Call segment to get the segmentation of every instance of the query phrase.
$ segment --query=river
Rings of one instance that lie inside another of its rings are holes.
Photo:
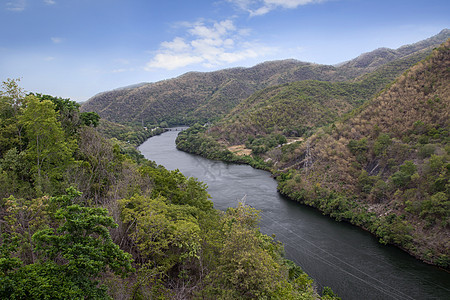
[[[382,245],[370,234],[345,222],[337,222],[323,215],[316,210],[285,198],[276,191],[277,184],[267,171],[258,170],[246,165],[227,164],[222,162],[209,160],[177,150],[175,146],[175,140],[179,131],[169,131],[161,135],[152,137],[138,148],[145,157],[171,170],[179,169],[184,175],[197,178],[207,184],[209,193],[216,209],[224,210],[228,207],[235,207],[240,200],[259,210],[261,218],[260,226],[263,233],[274,236],[284,244],[287,258],[291,259],[315,280],[319,292],[324,286],[329,286],[343,299],[450,299],[450,273],[419,261],[395,247]]]

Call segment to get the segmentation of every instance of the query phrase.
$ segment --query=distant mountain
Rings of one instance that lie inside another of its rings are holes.
[[[237,105],[231,112],[218,122],[209,130],[209,134],[226,145],[244,144],[251,138],[277,133],[288,137],[293,136],[300,137],[318,127],[326,125],[338,119],[339,117],[357,107],[369,99],[409,68],[427,56],[428,51],[421,51],[406,57],[398,59],[378,67],[375,71],[346,82],[335,82],[311,80],[306,80],[269,87],[254,94]]]
[[[415,53],[425,50],[429,50],[445,42],[450,36],[450,29],[444,29],[438,34],[432,37],[410,45],[405,45],[397,49],[381,48],[375,50],[361,55],[354,59],[339,65],[341,72],[352,74],[355,76],[361,75],[373,71],[378,67],[385,64],[408,56]]]
[[[210,120],[218,117],[228,112],[238,103],[256,91],[270,85],[300,80],[314,76],[319,76],[323,71],[321,66],[301,62],[293,60],[285,60],[263,63],[250,68],[236,68],[207,73],[191,72],[176,78],[145,85],[136,88],[116,90],[96,95],[83,105],[82,110],[98,112],[103,118],[120,123],[135,122],[141,122],[153,124],[164,121],[174,124],[186,123],[199,120]],[[299,68],[308,69],[311,75],[305,76],[304,72],[295,73]]]
[[[145,85],[152,84],[147,82],[141,82],[143,83],[139,83],[126,86],[122,87],[121,87],[114,89],[114,91],[121,90],[127,90],[131,89],[138,88]]]
[[[96,111],[102,118],[119,123],[135,123],[156,124],[163,121],[173,124],[187,124],[199,121],[204,122],[220,118],[231,111],[239,103],[257,91],[271,86],[305,80],[317,80],[335,82],[347,81],[368,73],[386,64],[421,52],[428,53],[450,36],[449,30],[444,30],[437,35],[421,42],[394,50],[384,49],[365,54],[338,67],[301,62],[296,60],[287,60],[266,62],[250,68],[235,68],[205,73],[195,72],[187,73],[177,78],[101,93],[93,97],[83,104],[82,111]]]

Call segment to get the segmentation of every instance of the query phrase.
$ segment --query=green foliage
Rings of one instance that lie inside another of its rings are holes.
[[[79,110],[80,106],[78,103],[69,99],[65,99],[48,95],[44,95],[37,93],[30,93],[27,97],[36,97],[40,102],[46,101],[50,101],[54,104],[54,108],[56,112],[56,116],[67,136],[70,136],[76,134],[81,125],[80,122]]]
[[[285,136],[281,134],[275,134],[274,133],[264,136],[249,137],[247,142],[246,143],[246,148],[251,149],[253,154],[257,155],[260,154],[264,153],[273,148],[281,145],[287,143],[287,140]]]
[[[215,210],[206,189],[206,185],[193,178],[187,178],[178,171],[169,171],[143,158],[132,145],[163,130],[155,127],[121,126],[102,121],[96,129],[97,115],[78,111],[79,105],[72,101],[47,95],[31,94],[24,98],[15,81],[10,81],[0,98],[0,140],[5,142],[0,145],[0,280],[0,299],[103,299],[112,296],[135,298],[191,298],[201,295],[208,297],[266,297],[292,299],[317,299],[312,279],[282,257],[282,247],[271,238],[260,233],[257,226],[257,214],[252,209],[240,207],[223,214]],[[99,131],[110,129],[112,134],[120,132],[120,139],[106,140]],[[201,141],[204,151],[215,142],[207,139]],[[251,243],[235,254],[241,243]],[[194,126],[192,130],[205,131],[204,126]],[[132,269],[132,256],[137,270]],[[63,192],[66,186],[77,186],[67,190]],[[282,135],[276,142],[284,142]],[[243,265],[236,263],[236,256]],[[230,152],[229,159],[235,159]]]
[[[100,119],[97,128],[100,133],[104,136],[111,139],[114,138],[119,141],[122,145],[135,147],[141,144],[150,137],[163,133],[164,129],[160,127],[155,125],[151,125],[145,126],[133,124],[129,125],[120,124],[108,121],[104,119]]]
[[[2,98],[2,102],[7,106],[12,108],[12,114],[16,116],[20,109],[23,104],[24,98],[24,89],[19,86],[20,78],[14,79],[9,78],[1,83],[2,91],[0,91],[0,97]]]
[[[392,140],[389,134],[385,133],[379,135],[374,144],[373,149],[374,153],[378,156],[387,154],[385,152],[388,146],[392,144]]]
[[[406,187],[410,182],[413,175],[417,170],[417,166],[411,161],[407,161],[402,165],[400,167],[400,171],[398,171],[392,175],[391,179],[394,185],[399,188]]]
[[[17,121],[17,118],[21,111],[24,98],[23,90],[19,87],[18,83],[19,79],[14,80],[9,78],[7,81],[2,82],[1,86],[3,90],[0,90],[0,156],[10,149],[15,147],[19,149],[22,147],[21,138],[22,131]]]
[[[380,237],[380,242],[384,244],[390,243],[406,247],[410,244],[412,240],[412,236],[409,234],[412,230],[412,226],[402,219],[395,214],[390,214],[383,218],[379,221],[379,225],[376,230],[376,234]]]
[[[320,299],[328,299],[333,300],[333,299],[337,300],[341,300],[341,298],[336,295],[332,290],[330,287],[326,286],[323,289],[322,294],[322,298]]]
[[[369,176],[367,172],[368,171],[362,170],[360,176],[358,177],[358,181],[360,188],[363,193],[368,194],[371,192],[374,185],[378,178],[375,176]]]
[[[185,248],[188,256],[195,257],[197,254],[195,250],[199,248],[199,235],[200,229],[196,217],[196,209],[192,207],[181,206],[174,204],[167,203],[167,199],[160,197],[154,199],[141,196],[136,196],[129,199],[123,199],[119,201],[121,208],[123,222],[129,226],[130,236],[135,240],[141,254],[148,259],[151,259],[158,263],[162,263],[167,259],[170,263],[174,263],[178,261],[178,250],[171,254],[168,250],[173,247]],[[173,267],[171,265],[165,271]]]
[[[197,181],[194,177],[187,178],[178,170],[170,171],[162,167],[155,168],[151,166],[144,166],[140,168],[140,173],[144,176],[148,176],[154,185],[151,193],[152,197],[156,197],[161,196],[167,199],[171,203],[181,205],[189,205],[198,208],[202,211],[207,211],[212,209],[213,205],[209,199],[210,197],[206,190],[206,186],[204,183]]]
[[[425,217],[425,219],[432,223],[436,222],[436,220],[442,220],[444,228],[448,224],[449,224],[448,220],[450,213],[450,201],[447,194],[444,192],[438,192],[422,203],[422,208],[420,214],[421,217]]]
[[[108,215],[107,209],[85,207],[72,203],[75,197],[81,194],[72,188],[67,190],[68,194],[63,196],[47,199],[46,210],[52,220],[50,224],[56,224],[55,228],[49,227],[37,231],[33,234],[32,239],[34,246],[34,262],[23,266],[20,261],[12,256],[17,250],[18,244],[14,242],[14,234],[4,235],[1,249],[2,261],[2,271],[0,295],[5,298],[20,299],[35,298],[56,299],[89,297],[94,298],[106,298],[107,294],[104,287],[99,286],[98,279],[100,273],[108,269],[119,275],[125,275],[134,269],[131,266],[131,255],[122,251],[112,240],[108,229],[118,225]]]
[[[92,125],[93,127],[97,127],[99,123],[100,117],[97,113],[93,112],[82,112],[80,115],[80,119],[83,125],[88,126]]]
[[[299,267],[295,266],[290,262],[282,259],[282,248],[269,237],[261,234],[257,228],[258,214],[256,209],[240,204],[237,208],[229,208],[221,220],[220,229],[221,242],[218,249],[220,254],[217,259],[217,267],[207,276],[205,288],[201,291],[199,296],[204,298],[227,299],[263,299],[268,298],[299,299],[315,299],[315,293],[312,287],[312,282]]]
[[[366,161],[366,154],[368,149],[368,142],[367,138],[363,138],[359,140],[350,140],[347,146],[353,155],[355,155],[359,163],[365,163]]]
[[[67,165],[71,163],[71,157],[76,146],[73,140],[66,140],[60,123],[56,117],[55,105],[50,100],[39,101],[35,96],[27,96],[27,105],[19,119],[20,124],[24,127],[28,141],[28,146],[25,152],[25,157],[31,164],[31,170],[37,192],[39,194],[51,184],[54,185],[61,179],[63,171]]]
[[[222,145],[209,136],[205,135],[206,128],[200,124],[196,124],[189,128],[190,129],[185,130],[178,135],[176,141],[177,148],[184,151],[201,155],[207,158],[212,159],[228,161],[233,161],[234,157],[232,153]]]

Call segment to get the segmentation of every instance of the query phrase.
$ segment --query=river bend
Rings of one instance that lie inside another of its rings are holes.
[[[161,135],[153,137],[142,144],[139,149],[145,157],[171,170],[179,169],[184,175],[197,178],[207,184],[209,193],[216,209],[225,210],[229,206],[235,207],[240,200],[261,211],[261,221],[260,226],[263,233],[274,236],[284,244],[287,257],[296,263],[316,281],[320,292],[324,286],[328,286],[344,299],[450,299],[450,274],[438,268],[424,264],[393,246],[385,246],[378,243],[376,238],[364,231],[347,223],[334,221],[314,209],[284,198],[276,191],[277,184],[268,172],[258,170],[246,165],[229,164],[204,158],[177,150],[175,146],[175,139],[179,131],[169,131]]]

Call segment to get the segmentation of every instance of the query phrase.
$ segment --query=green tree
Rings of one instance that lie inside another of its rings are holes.
[[[35,245],[34,251],[38,258],[35,263],[23,265],[21,261],[14,258],[14,252],[18,246],[11,237],[3,237],[3,243],[0,249],[0,275],[0,297],[11,299],[55,299],[108,298],[105,288],[99,285],[98,279],[102,272],[110,270],[116,274],[124,276],[133,270],[131,263],[131,255],[122,251],[112,240],[108,229],[118,227],[106,209],[86,207],[73,203],[75,198],[81,194],[73,188],[69,188],[66,195],[49,199],[48,212],[56,225],[56,229],[50,227],[37,231],[32,238]]]
[[[56,97],[48,95],[36,94],[31,93],[30,95],[36,96],[40,101],[49,100],[54,104],[56,113],[57,113],[57,118],[60,123],[68,136],[75,134],[77,130],[80,126],[80,122],[81,114],[79,114],[79,109],[81,105],[78,103],[69,99],[65,99],[60,97]]]
[[[9,79],[2,83],[0,93],[0,159],[6,151],[14,147],[21,149],[20,136],[21,138],[21,127],[17,123],[17,117],[21,109],[24,95],[23,90],[18,85],[19,78],[15,80]]]
[[[4,98],[10,105],[13,109],[14,113],[14,115],[17,115],[19,108],[22,106],[24,98],[24,92],[22,88],[20,88],[18,83],[20,80],[20,78],[16,79],[12,79],[8,78],[5,82],[4,80],[2,84],[2,90],[4,91],[0,91],[0,97]]]
[[[80,118],[82,122],[82,124],[88,126],[92,125],[93,127],[97,127],[99,123],[100,117],[96,112],[84,112],[80,114]]]
[[[20,123],[25,127],[25,135],[28,140],[28,145],[25,154],[29,161],[31,166],[30,168],[34,178],[35,187],[38,194],[46,190],[50,189],[50,183],[56,184],[58,180],[62,179],[63,169],[69,164],[76,145],[74,141],[66,139],[60,123],[56,117],[56,113],[54,104],[48,100],[39,101],[39,99],[33,96],[27,96],[27,106],[19,119]]]
[[[404,187],[408,185],[410,183],[412,175],[417,171],[417,166],[411,161],[405,161],[405,163],[404,164],[400,166],[400,170],[395,173],[391,176],[392,181],[396,187]]]
[[[243,298],[247,299],[268,298],[276,291],[279,283],[283,279],[283,275],[286,270],[276,261],[280,254],[277,246],[270,237],[261,234],[257,227],[259,217],[257,211],[250,207],[241,204],[235,209],[230,207],[223,219],[222,228],[223,242],[218,259],[218,267],[208,276],[212,283],[205,291],[210,295],[221,299],[230,298]]]
[[[374,144],[373,149],[375,155],[379,156],[385,153],[385,152],[388,147],[388,146],[392,144],[392,140],[389,134],[385,133],[379,135]]]

